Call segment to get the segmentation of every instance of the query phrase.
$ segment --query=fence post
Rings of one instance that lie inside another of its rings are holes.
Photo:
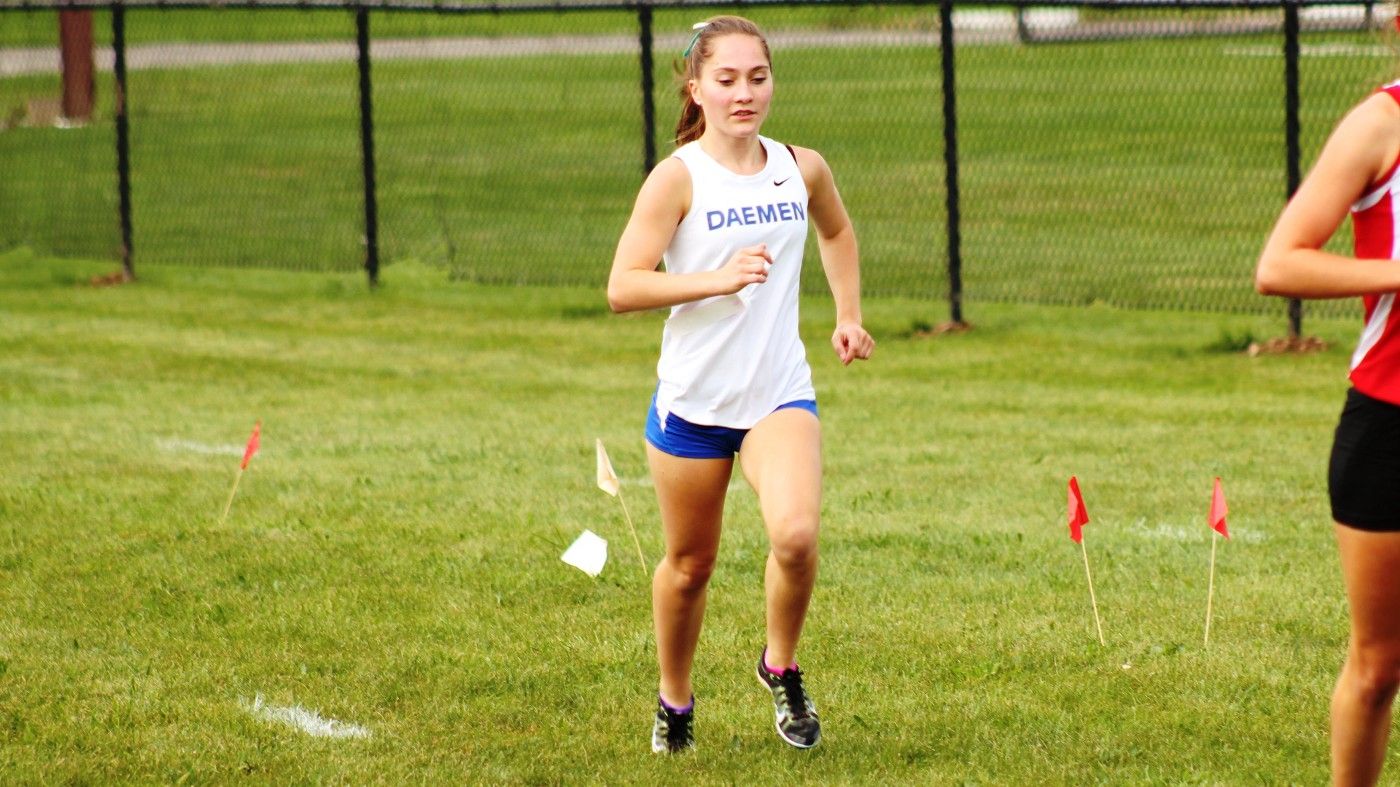
[[[364,265],[370,286],[377,286],[379,268],[377,208],[371,91],[369,25],[368,10],[362,6],[356,9],[356,19],[363,177],[364,185],[364,208],[366,257]]]
[[[1300,184],[1299,66],[1299,17],[1297,0],[1285,0],[1284,7],[1285,115],[1285,127],[1287,166],[1287,195],[1290,200]],[[1293,298],[1288,304],[1289,337],[1296,340],[1301,336],[1303,308],[1301,299]]]
[[[956,108],[955,101],[954,32],[952,18],[953,0],[941,0],[939,13],[940,25],[940,48],[942,68],[944,148],[946,189],[950,321],[956,325],[963,323],[960,236],[959,191]]]
[[[656,164],[654,88],[653,40],[653,11],[651,5],[643,3],[638,9],[641,79],[642,105],[644,129],[644,177]]]
[[[135,279],[132,243],[132,212],[130,179],[129,123],[127,105],[127,83],[124,6],[119,2],[111,7],[114,60],[116,141],[117,145],[117,164],[122,273],[126,281]]]

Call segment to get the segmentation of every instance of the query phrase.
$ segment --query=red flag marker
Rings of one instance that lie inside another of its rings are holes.
[[[221,527],[226,519],[237,491],[242,475],[248,466],[251,459],[260,447],[260,419],[255,425],[246,446],[235,480],[219,523]]]
[[[1228,508],[1223,491],[1220,477],[1215,477],[1214,486],[1208,521],[1209,526],[1228,539],[1229,534],[1226,524],[1226,516],[1228,512]]]
[[[1221,535],[1228,539],[1229,535],[1226,523],[1226,517],[1228,510],[1220,478],[1215,477],[1211,503],[1208,518],[1208,525]],[[1203,647],[1208,646],[1212,614],[1213,594],[1213,584],[1216,550],[1218,539],[1211,537],[1212,544],[1208,585],[1208,595],[1206,617],[1203,642]]]
[[[260,421],[256,422],[251,435],[246,446],[240,466],[240,470],[246,470],[250,460],[260,447]]]
[[[1068,495],[1067,516],[1071,539],[1080,544],[1084,562],[1096,628],[1101,645],[1105,644],[1087,555],[1087,549],[1083,541],[1082,529],[1089,519],[1076,477],[1072,476],[1068,483]]]
[[[1089,522],[1089,518],[1076,477],[1072,476],[1068,483],[1068,499],[1067,514],[1070,537],[1075,543],[1082,543],[1082,527]]]

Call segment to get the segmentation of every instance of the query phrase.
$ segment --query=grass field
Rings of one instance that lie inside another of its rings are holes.
[[[8,782],[263,782],[626,783],[1320,783],[1326,779],[1326,700],[1345,645],[1345,610],[1325,501],[1324,465],[1356,322],[1314,319],[1309,327],[1337,345],[1318,356],[1246,358],[1236,346],[1277,330],[1272,317],[983,304],[974,333],[929,341],[911,334],[932,312],[925,300],[869,299],[866,322],[881,344],[872,363],[842,370],[826,349],[831,302],[809,297],[802,317],[827,432],[822,573],[801,657],[825,721],[826,741],[810,753],[787,750],[772,733],[771,707],[747,671],[761,644],[760,571],[766,548],[752,493],[736,483],[697,664],[700,751],[675,761],[652,757],[646,743],[655,678],[647,596],[617,504],[593,487],[593,438],[606,440],[650,560],[662,549],[639,436],[662,322],[657,314],[607,315],[599,282],[588,288],[500,287],[447,281],[441,269],[404,263],[373,293],[356,276],[151,265],[137,284],[100,290],[84,283],[112,263],[53,259],[20,249],[0,254],[0,770]],[[1064,531],[1064,481],[1079,475],[1093,521],[1086,530],[1108,645],[1095,642],[1080,556]],[[1212,475],[1224,476],[1234,539],[1220,547],[1211,647],[1200,646],[1209,540],[1204,521]],[[317,739],[249,712],[256,700],[364,726],[367,739]],[[614,558],[597,581],[559,562],[559,553],[585,527],[611,540]],[[226,523],[218,522],[249,427],[261,418],[264,438]]]
[[[958,96],[964,278],[968,300],[1254,310],[1274,308],[1251,292],[1249,271],[1285,193],[1282,61],[1265,37],[1038,46],[967,46],[959,49]],[[374,66],[382,258],[447,266],[461,279],[502,283],[581,284],[601,277],[643,171],[636,54],[383,61]],[[160,68],[131,74],[134,225],[137,264],[206,264],[334,270],[355,270],[363,260],[356,83],[353,64]],[[946,229],[937,49],[909,47],[793,48],[775,53],[779,93],[767,134],[820,149],[831,163],[860,234],[870,292],[940,298],[946,289]],[[110,257],[118,247],[110,80],[99,86],[103,121],[83,130],[16,128],[0,134],[8,176],[0,180],[0,203],[14,208],[0,229],[0,249],[23,245],[61,256]],[[1391,72],[1394,63],[1368,34],[1335,34],[1305,38],[1328,55],[1304,57],[1302,95],[1305,166],[1341,113]],[[53,90],[53,77],[0,79],[0,115]],[[665,55],[657,58],[658,149],[664,156],[674,105]],[[690,12],[658,12],[657,29],[684,27]]]

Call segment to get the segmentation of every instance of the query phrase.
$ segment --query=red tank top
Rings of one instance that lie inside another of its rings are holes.
[[[1365,326],[1351,360],[1350,379],[1355,389],[1368,396],[1400,406],[1400,309],[1394,308],[1395,293],[1363,296]],[[1354,256],[1363,259],[1399,260],[1400,252],[1397,243],[1400,236],[1400,159],[1351,206],[1354,236]],[[1400,104],[1400,80],[1380,89]]]

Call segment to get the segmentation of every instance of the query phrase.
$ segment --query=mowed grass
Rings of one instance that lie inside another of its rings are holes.
[[[269,782],[598,783],[1319,783],[1326,779],[1328,693],[1345,648],[1346,612],[1325,499],[1325,463],[1356,323],[1315,319],[1309,327],[1336,345],[1317,356],[1246,358],[1235,346],[1274,333],[1276,318],[1033,306],[979,306],[975,332],[932,340],[912,335],[936,310],[925,300],[868,299],[866,323],[880,342],[874,362],[841,369],[826,346],[833,306],[820,296],[804,300],[803,322],[826,432],[821,576],[800,656],[826,725],[821,747],[791,751],[773,735],[770,703],[748,674],[762,644],[761,570],[767,547],[753,494],[735,483],[696,667],[699,751],[675,760],[651,756],[646,739],[656,683],[648,592],[617,503],[593,487],[593,439],[606,441],[649,561],[663,550],[640,437],[662,318],[606,314],[602,289],[455,285],[430,266],[398,265],[381,289],[368,292],[359,276],[151,265],[134,285],[100,289],[85,284],[112,264],[54,259],[19,250],[0,256],[0,771],[12,782],[207,782],[248,776]],[[1081,556],[1064,529],[1065,480],[1078,474],[1092,519],[1086,533],[1108,645],[1095,641]],[[1201,647],[1209,541],[1204,519],[1214,475],[1225,478],[1233,540],[1220,544],[1211,645]],[[255,718],[246,708],[256,697],[369,728],[369,739],[327,740]],[[597,580],[562,564],[558,555],[586,527],[610,540],[612,559]],[[250,426],[260,418],[264,436],[226,523],[218,522]]]
[[[962,46],[957,54],[963,274],[967,299],[1259,311],[1274,309],[1250,287],[1254,258],[1285,197],[1283,63],[1271,36],[1028,46]],[[413,260],[447,267],[460,279],[491,283],[584,284],[601,279],[643,174],[643,138],[635,52],[611,55],[529,56],[442,61],[386,60],[374,64],[381,253],[384,261]],[[131,73],[134,246],[137,265],[199,264],[349,271],[364,262],[356,81],[353,63],[145,69]],[[830,162],[860,236],[869,292],[939,299],[947,291],[947,237],[938,50],[919,46],[812,47],[775,51],[776,97],[766,134],[820,150]],[[110,81],[99,86],[102,121],[82,130],[18,128],[0,134],[6,166],[0,197],[11,213],[0,229],[0,249],[20,245],[63,256],[113,257],[118,248]],[[1391,73],[1393,61],[1369,34],[1306,35],[1324,56],[1304,56],[1301,87],[1304,167],[1341,114]],[[666,156],[675,110],[668,53],[657,56],[657,151]],[[52,76],[0,80],[0,108],[52,92]],[[689,11],[657,14],[658,30],[686,27]],[[774,18],[774,32],[800,28],[801,17]],[[823,285],[814,265],[806,289],[818,293]]]

